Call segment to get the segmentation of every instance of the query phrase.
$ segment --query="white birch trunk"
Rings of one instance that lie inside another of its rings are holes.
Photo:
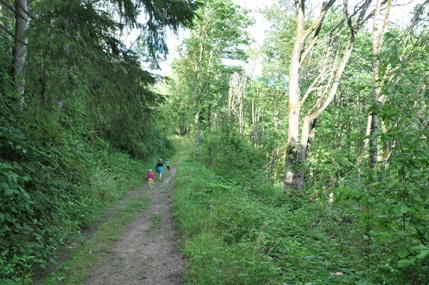
[[[305,1],[296,1],[296,15],[297,25],[295,42],[292,54],[289,75],[289,97],[288,120],[289,123],[288,128],[288,137],[285,161],[284,186],[284,192],[289,193],[291,189],[296,188],[294,184],[294,180],[296,177],[294,168],[292,167],[298,165],[298,145],[299,127],[300,105],[300,79],[299,75],[300,67],[300,57],[305,37],[304,23],[305,19],[304,9]]]
[[[15,38],[13,71],[15,87],[16,92],[20,95],[20,100],[18,104],[18,109],[21,110],[23,109],[25,100],[25,70],[27,53],[27,49],[28,39],[26,34],[28,27],[28,16],[27,12],[28,6],[27,0],[15,0]]]

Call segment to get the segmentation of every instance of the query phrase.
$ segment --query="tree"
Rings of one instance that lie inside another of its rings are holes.
[[[16,93],[21,97],[17,104],[19,110],[23,110],[25,87],[25,73],[27,53],[28,38],[27,33],[29,18],[28,5],[27,0],[16,0],[13,5],[7,2],[3,1],[0,2],[3,6],[0,6],[0,18],[1,16],[0,28],[14,39],[13,51],[13,64],[11,69]],[[4,24],[3,19],[6,19],[6,9],[14,15],[14,26],[13,24],[14,32],[11,28]]]
[[[285,161],[284,190],[287,194],[291,189],[304,189],[304,166],[307,159],[312,130],[316,127],[317,119],[332,101],[336,93],[344,70],[347,64],[354,46],[357,32],[372,14],[367,12],[372,1],[368,0],[364,1],[353,9],[353,14],[349,13],[349,5],[347,0],[342,6],[343,14],[335,19],[335,14],[330,19],[335,21],[330,24],[324,43],[320,42],[322,32],[328,12],[334,8],[340,8],[341,6],[334,7],[335,0],[323,2],[317,17],[306,27],[305,1],[295,1],[296,19],[297,24],[294,44],[289,72],[289,113],[288,140]],[[319,62],[319,71],[311,75],[311,82],[302,96],[302,68],[311,55],[313,62]],[[308,113],[300,123],[301,111],[310,96],[315,93],[317,97],[313,101],[313,106],[308,107]],[[346,26],[348,30],[348,39],[344,46],[337,43]],[[315,53],[315,47],[323,45],[323,51]],[[301,132],[301,138],[300,145],[298,142]],[[311,41],[306,40],[312,35]]]
[[[28,39],[26,34],[28,26],[28,9],[27,0],[15,0],[15,35],[14,58],[14,77],[16,92],[20,95],[21,99],[19,103],[19,109],[23,108],[24,101],[25,83],[25,69],[27,53],[27,49]]]
[[[251,22],[247,15],[247,11],[242,9],[231,1],[210,0],[205,2],[198,12],[198,16],[195,20],[195,26],[188,38],[184,40],[181,55],[193,69],[193,92],[195,113],[194,127],[195,137],[196,159],[198,162],[200,154],[199,148],[200,136],[201,101],[205,94],[209,94],[215,85],[211,82],[215,77],[220,76],[219,71],[224,64],[222,60],[240,60],[246,58],[243,49],[243,45],[247,44],[249,40],[247,31],[245,29]],[[209,111],[206,115],[210,115]]]
[[[23,109],[24,90],[26,90],[26,110],[45,116],[45,120],[59,121],[63,110],[74,111],[69,107],[80,99],[81,109],[90,108],[91,125],[117,145],[134,153],[153,127],[155,114],[153,107],[163,102],[162,96],[154,91],[151,86],[160,79],[142,68],[143,60],[156,66],[159,58],[168,52],[165,39],[167,29],[176,32],[181,27],[189,27],[192,23],[193,15],[199,4],[193,0],[169,1],[105,1],[94,3],[81,0],[75,0],[63,2],[37,1],[26,7],[26,0],[16,1],[15,8],[3,0],[1,5],[16,17],[16,33],[11,33],[5,24],[1,28],[16,40],[13,50],[14,61],[10,68],[14,79],[16,92],[21,98],[15,102]],[[127,29],[139,29],[141,33],[137,40],[139,44],[140,54],[120,41],[120,31]],[[145,14],[144,23],[139,21],[139,14]],[[126,133],[123,125],[130,129]],[[54,111],[44,112],[51,107]]]

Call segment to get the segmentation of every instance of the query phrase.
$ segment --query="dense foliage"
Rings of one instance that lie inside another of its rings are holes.
[[[201,164],[189,163],[178,183],[176,206],[178,217],[189,241],[184,248],[190,259],[190,268],[185,278],[191,284],[425,284],[429,282],[429,257],[427,220],[429,213],[427,198],[429,186],[428,157],[428,61],[427,2],[415,3],[410,23],[404,23],[393,17],[389,23],[384,17],[389,13],[375,14],[374,6],[368,7],[383,25],[372,27],[371,21],[359,31],[343,29],[347,24],[342,15],[345,8],[339,2],[332,6],[319,29],[304,42],[302,52],[307,56],[299,61],[300,114],[298,124],[304,126],[307,118],[312,118],[310,128],[293,139],[301,144],[301,156],[293,155],[294,164],[287,165],[288,158],[285,154],[290,136],[288,116],[296,110],[287,97],[290,86],[290,62],[296,26],[295,9],[301,9],[301,4],[306,3],[307,17],[304,26],[307,33],[318,20],[317,9],[304,1],[277,1],[266,13],[271,23],[268,40],[253,55],[262,66],[260,74],[238,69],[230,75],[228,90],[220,90],[202,99],[201,105],[216,104],[202,118],[206,124],[201,126]],[[291,167],[292,178],[305,177],[303,187],[283,196],[281,186],[286,180],[285,167]],[[348,40],[353,42],[353,50],[339,77],[335,77]],[[177,81],[184,81],[185,67],[176,65]],[[225,80],[221,76],[211,78],[210,86],[222,86]],[[391,6],[393,16],[396,1],[377,1]],[[185,97],[175,88],[177,100]],[[356,24],[357,19],[349,19],[350,28]],[[339,83],[336,90],[331,86]]]
[[[277,1],[263,12],[271,24],[266,43],[260,49],[247,50],[251,40],[246,29],[252,22],[248,11],[231,1],[210,0],[199,4],[193,1],[59,1],[0,1],[0,227],[0,283],[28,284],[35,269],[50,265],[57,248],[71,240],[101,215],[104,208],[124,195],[141,180],[144,161],[172,153],[173,148],[167,137],[173,132],[195,138],[194,150],[189,152],[197,161],[190,159],[181,165],[176,183],[175,212],[186,239],[184,249],[190,263],[184,279],[191,284],[429,284],[429,207],[428,72],[429,64],[428,1],[414,2],[409,24],[388,18],[397,1],[365,0],[352,10],[339,1],[330,0],[313,7],[311,1]],[[194,25],[179,47],[171,77],[163,81],[168,97],[158,92],[161,80],[142,66],[156,67],[167,51],[165,39],[167,27],[173,31]],[[255,72],[243,63],[250,58],[259,68]],[[122,36],[140,31],[131,42]],[[25,14],[18,11],[29,4]]]
[[[168,141],[167,122],[158,110],[165,98],[153,88],[160,78],[145,69],[145,65],[157,66],[158,59],[168,52],[165,42],[167,28],[176,33],[179,28],[190,25],[198,5],[193,1],[100,1],[96,3],[89,1],[17,1],[1,1],[0,12],[0,189],[0,283],[23,284],[30,282],[33,271],[52,265],[58,247],[70,241],[102,215],[105,207],[120,199],[140,182],[147,167],[143,167],[144,161],[173,152],[173,145]],[[137,35],[133,44],[127,44],[122,34],[132,32]],[[146,17],[144,22],[138,21]]]
[[[395,170],[386,181],[356,184],[356,180],[349,176],[347,181],[341,182],[342,186],[328,189],[335,192],[335,201],[330,200],[325,186],[320,182],[302,192],[294,192],[287,196],[283,195],[281,187],[273,187],[265,172],[256,170],[264,163],[263,157],[257,156],[251,146],[239,137],[226,139],[219,135],[213,137],[208,145],[214,152],[208,156],[204,155],[204,160],[210,167],[195,162],[191,159],[181,164],[176,182],[174,208],[185,237],[184,251],[188,259],[188,269],[184,276],[187,284],[422,284],[428,283],[427,276],[426,218],[428,214],[425,198],[426,182],[415,178],[428,175],[414,172],[409,162],[396,163],[399,168],[407,167],[409,174]],[[401,182],[392,180],[395,175],[402,176]],[[327,167],[327,171],[338,169]]]
[[[360,211],[359,207],[343,211],[350,204],[344,204],[340,207],[332,205],[327,200],[309,198],[307,193],[295,193],[290,196],[284,196],[280,188],[273,188],[262,172],[257,173],[245,163],[234,163],[235,158],[246,154],[246,144],[231,141],[227,143],[223,140],[223,152],[229,159],[231,166],[214,167],[210,170],[199,164],[189,161],[181,166],[176,183],[175,210],[186,238],[185,253],[189,258],[189,269],[185,276],[186,280],[189,284],[354,284],[365,276],[366,264],[359,261],[362,257],[360,247],[366,243],[360,239],[364,231],[355,223]]]

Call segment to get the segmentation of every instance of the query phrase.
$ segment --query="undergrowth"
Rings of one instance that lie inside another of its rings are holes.
[[[342,215],[323,202],[313,203],[302,196],[284,198],[280,189],[274,189],[267,184],[255,184],[251,181],[236,183],[224,179],[198,163],[188,161],[181,164],[176,180],[174,209],[186,239],[184,251],[189,258],[189,265],[185,277],[187,284],[354,284],[358,278],[350,268],[358,266],[350,257],[353,253],[342,231],[351,221],[343,222],[344,226],[340,225]],[[251,188],[260,188],[256,192]],[[339,271],[343,275],[334,275]]]
[[[308,185],[305,190],[284,195],[283,189],[275,187],[266,178],[269,174],[259,170],[263,159],[248,143],[232,134],[222,134],[205,141],[201,163],[188,160],[182,163],[177,175],[174,199],[174,209],[185,238],[184,251],[188,258],[188,269],[185,274],[186,284],[306,284],[386,284],[409,285],[429,284],[429,253],[427,231],[428,210],[427,195],[427,177],[426,168],[428,156],[423,151],[425,144],[411,156],[418,159],[409,159],[410,149],[406,148],[407,155],[397,155],[389,169],[380,170],[376,179],[371,176],[356,181],[355,173],[351,172],[334,187],[328,187],[322,180]],[[415,138],[414,147],[422,142]]]

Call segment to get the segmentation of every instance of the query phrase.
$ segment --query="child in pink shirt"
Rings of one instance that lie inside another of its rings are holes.
[[[153,187],[154,175],[151,168],[150,170],[149,168],[148,176],[147,174],[147,179],[149,183],[150,189],[154,188]]]

